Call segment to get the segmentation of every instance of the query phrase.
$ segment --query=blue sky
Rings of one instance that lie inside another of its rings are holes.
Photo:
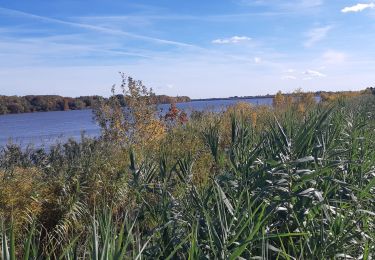
[[[98,94],[108,96],[112,84],[120,83],[119,70],[142,81],[158,94],[187,95],[195,98],[252,95],[274,93],[279,90],[289,92],[299,88],[309,91],[324,90],[356,90],[375,85],[375,2],[369,1],[329,0],[189,0],[141,0],[137,1],[123,0],[92,0],[88,1],[66,0],[51,1],[31,0],[0,0],[0,94],[11,95],[42,94],[56,94],[73,96]]]

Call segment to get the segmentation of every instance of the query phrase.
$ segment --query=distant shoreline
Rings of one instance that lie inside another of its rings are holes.
[[[212,101],[233,100],[238,100],[259,99],[267,99],[275,97],[273,96],[275,95],[271,95],[267,96],[261,96],[241,97],[237,97],[217,98],[212,98],[196,99],[192,99],[184,101],[179,100],[179,101],[174,103],[180,103],[180,104],[192,102],[199,102]],[[77,111],[88,110],[93,109],[93,106],[85,106],[87,107],[69,109],[63,110],[60,109],[56,110],[38,110],[22,112],[14,113],[0,113],[0,116],[12,115],[23,114],[30,114],[48,112],[58,112]],[[161,102],[157,104],[163,105],[161,104],[170,104],[174,102]]]
[[[98,99],[109,99],[99,96],[82,96],[74,98],[54,95],[40,95],[18,96],[10,96],[0,95],[0,115],[17,114],[42,112],[59,111],[68,111],[92,109]],[[228,100],[239,100],[237,101],[252,99],[271,99],[275,98],[276,94],[266,94],[268,95],[244,96],[223,97],[211,98],[191,98],[187,96],[178,96],[174,97],[165,95],[159,95],[151,96],[155,104],[164,104],[181,103],[213,101]],[[329,95],[341,93],[356,93],[356,91],[341,91],[336,92],[328,91],[318,91],[314,92],[308,92],[320,98],[322,94],[327,94]],[[282,93],[283,96],[294,96],[299,94],[293,93]],[[367,91],[370,93],[375,93],[374,88],[368,88],[362,91]],[[115,95],[122,100],[120,105],[125,106],[124,102],[121,98],[122,95]]]
[[[81,110],[93,108],[101,100],[108,100],[112,98],[117,98],[121,105],[121,106],[125,106],[127,98],[120,94],[108,98],[97,96],[82,96],[73,98],[71,97],[66,97],[55,95],[39,95],[17,96],[10,96],[0,95],[0,115],[13,114],[30,113],[39,112],[62,111]],[[155,104],[166,104],[188,102],[191,100],[188,96],[181,96],[173,97],[165,95],[153,95],[149,97],[151,102]]]
[[[100,96],[83,96],[74,98],[70,97],[65,97],[54,95],[41,95],[19,96],[8,96],[0,95],[0,115],[20,114],[44,112],[61,111],[68,111],[92,109],[97,99],[107,99]],[[220,98],[204,98],[192,99],[186,96],[180,96],[174,97],[163,95],[157,95],[154,97],[156,105],[157,104],[186,103],[193,102],[215,101],[226,100],[235,100],[258,99],[274,98],[275,95],[249,96],[239,96]]]
[[[195,99],[191,99],[191,101],[209,101],[226,100],[239,100],[254,99],[258,99],[273,98],[276,96],[274,95],[267,95],[263,96],[250,96],[236,97],[218,98],[207,98]]]

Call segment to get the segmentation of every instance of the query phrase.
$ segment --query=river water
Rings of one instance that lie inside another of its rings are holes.
[[[79,141],[83,132],[87,136],[94,137],[100,135],[100,130],[93,120],[92,116],[92,112],[89,108],[88,110],[62,111],[17,114],[3,115],[0,116],[0,147],[10,143],[14,143],[19,144],[24,147],[31,144],[35,147],[49,146],[57,142],[64,142],[70,138],[72,138]],[[194,110],[199,111],[208,110],[219,111],[238,102],[248,102],[257,105],[268,105],[272,104],[272,98],[252,98],[254,99],[228,100],[224,100],[195,101],[184,103],[176,103],[177,107],[189,113]],[[169,105],[165,104],[158,107],[162,114],[168,111]]]

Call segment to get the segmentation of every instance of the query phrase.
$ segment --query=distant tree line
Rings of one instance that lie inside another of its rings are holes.
[[[91,108],[100,100],[107,99],[100,96],[81,96],[76,98],[57,96],[59,95],[39,95],[17,96],[4,96],[0,95],[0,114],[12,114],[34,112],[59,111],[76,110]],[[159,104],[169,104],[173,103],[186,102],[190,101],[190,98],[185,96],[179,97],[172,97],[164,95],[154,95],[151,97],[152,103]],[[126,99],[122,98],[122,95],[117,95],[123,106],[126,106]]]

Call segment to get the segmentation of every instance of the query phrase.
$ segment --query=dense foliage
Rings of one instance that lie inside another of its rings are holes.
[[[54,95],[40,95],[36,96],[31,95],[27,96],[0,96],[0,114],[20,113],[35,112],[55,111],[74,110],[78,110],[91,107],[99,98],[99,96],[84,96],[77,98],[73,98],[65,97]]]
[[[83,96],[75,98],[58,96],[56,95],[39,95],[17,96],[0,96],[0,114],[11,114],[33,112],[59,111],[74,110],[79,110],[89,108],[91,108],[100,100],[106,99],[99,96]],[[151,97],[153,104],[169,104],[175,102],[187,102],[191,99],[187,97],[171,97],[164,95],[155,95]],[[122,95],[115,96],[119,99],[123,99]],[[123,107],[126,103],[124,100]]]
[[[29,149],[25,151],[14,145],[5,146],[0,156],[0,215],[3,223],[0,228],[3,259],[42,259],[47,258],[76,259],[249,259],[372,259],[375,249],[375,96],[365,95],[317,104],[308,94],[300,93],[297,99],[289,100],[280,93],[274,103],[274,107],[254,107],[243,102],[222,113],[193,113],[189,120],[179,120],[179,112],[172,106],[170,115],[155,122],[155,118],[140,100],[151,93],[139,82],[124,77],[123,86],[132,101],[130,110],[118,110],[119,102],[103,102],[95,115],[102,123],[103,137],[95,140],[85,138],[79,143],[73,141],[53,147],[49,151]],[[148,131],[154,131],[159,127],[157,138],[151,138]],[[143,133],[128,137],[138,129],[142,129]]]

